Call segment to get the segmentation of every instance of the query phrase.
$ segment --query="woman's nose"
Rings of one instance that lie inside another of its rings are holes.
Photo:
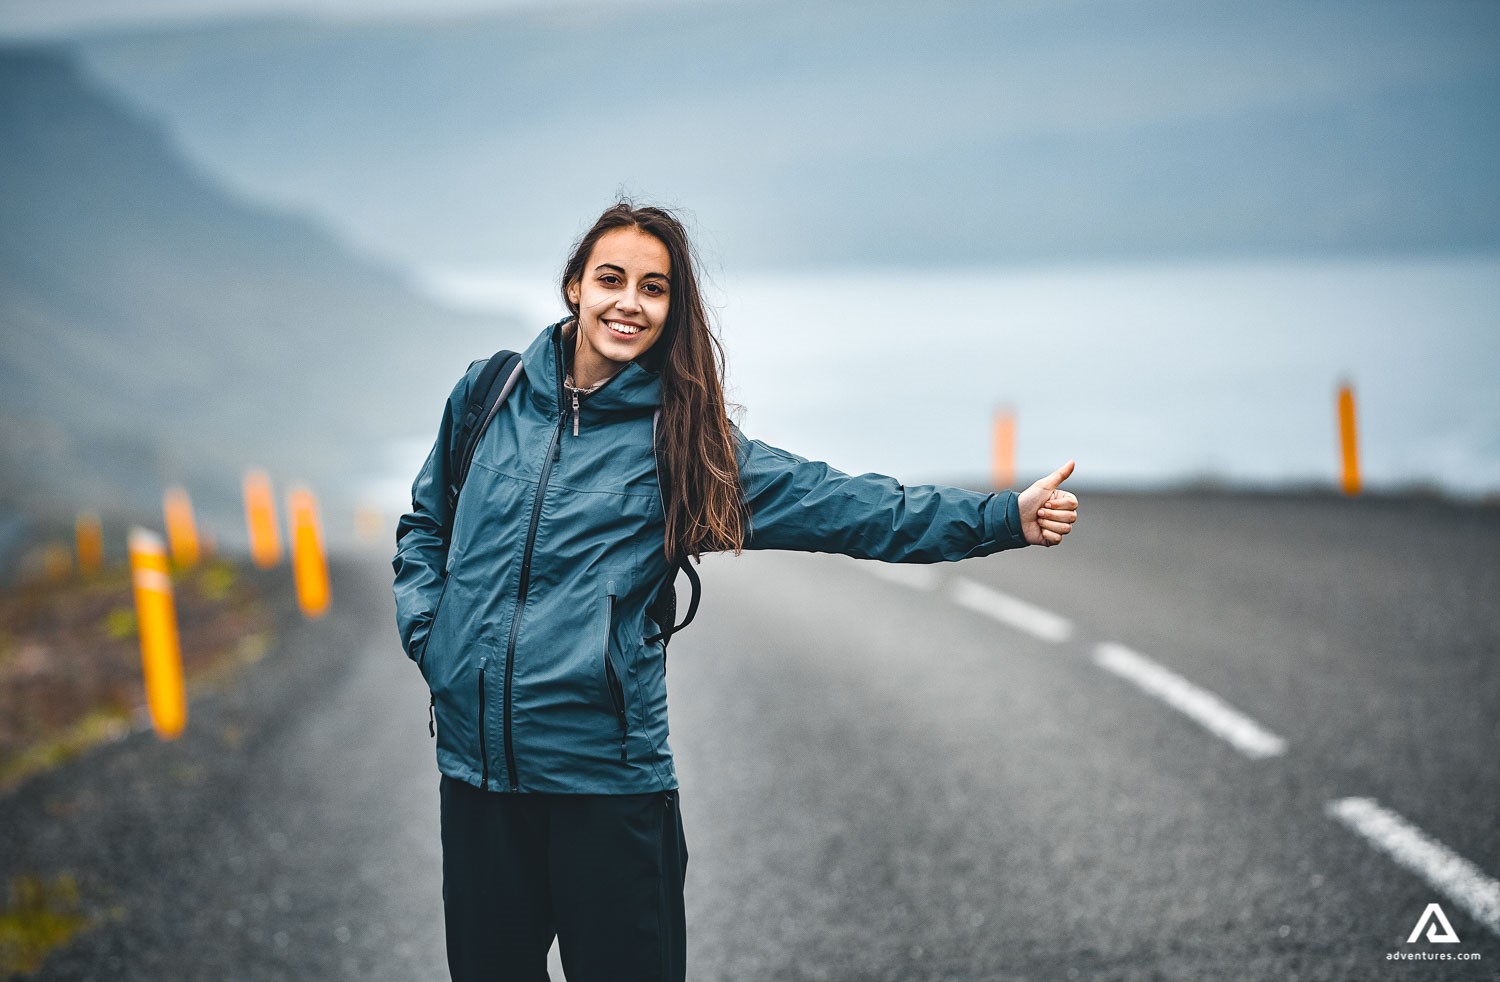
[[[617,307],[623,312],[638,312],[640,308],[638,291],[631,288],[626,288],[618,297],[616,303]]]

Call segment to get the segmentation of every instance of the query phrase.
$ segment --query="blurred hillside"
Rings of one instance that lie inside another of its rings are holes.
[[[58,402],[107,430],[59,456],[164,476],[229,445],[231,458],[300,454],[289,473],[376,467],[397,501],[449,381],[470,358],[518,340],[497,324],[465,329],[406,295],[399,279],[475,310],[528,310],[525,336],[558,307],[551,279],[571,238],[621,189],[686,210],[730,344],[731,378],[755,435],[846,469],[949,478],[985,470],[995,404],[1017,408],[1021,469],[1041,470],[1078,455],[1088,480],[1133,486],[1185,480],[1307,487],[1333,481],[1338,445],[1330,400],[1340,378],[1358,386],[1365,472],[1372,488],[1424,485],[1487,495],[1500,472],[1493,434],[1500,236],[1500,5],[1373,0],[1369,4],[1079,0],[1062,4],[884,0],[825,6],[774,0],[616,8],[532,3],[487,14],[315,19],[221,19],[126,30],[78,27],[65,42],[93,96],[121,101],[156,164],[119,138],[53,166],[32,146],[24,160],[48,194],[15,193],[4,207],[46,215],[42,234],[9,223],[23,254],[4,260],[10,282],[47,292],[48,316],[114,335],[37,332],[50,346],[71,339],[76,374],[47,380]],[[141,436],[136,403],[213,424],[213,438],[182,452],[179,434]],[[1066,340],[1066,383],[1017,360],[1016,352],[1041,330]],[[101,273],[51,286],[29,263],[47,236],[67,255],[47,267]],[[0,402],[28,413],[8,446],[62,415],[21,392]],[[69,359],[11,345],[36,379]],[[77,127],[60,102],[29,119],[50,134]],[[242,369],[226,399],[190,390],[224,378],[223,363]],[[298,413],[318,415],[322,448],[295,439]],[[402,462],[363,449],[382,431],[400,442]],[[94,224],[78,208],[125,179]],[[123,379],[168,380],[163,400]],[[881,396],[900,390],[906,412],[889,414]],[[318,227],[372,259],[350,259]]]
[[[332,508],[349,501],[359,480],[386,465],[381,456],[392,437],[431,431],[447,389],[470,359],[520,339],[508,323],[459,317],[415,297],[394,271],[356,255],[307,220],[236,201],[183,162],[159,124],[123,107],[86,79],[62,48],[0,47],[0,504],[37,513],[77,508],[155,512],[165,482],[186,483],[203,509],[238,512],[240,472],[248,465],[266,466],[278,481],[307,480]]]
[[[831,4],[762,1],[581,7],[542,5],[464,17],[359,21],[227,21],[79,37],[89,71],[170,125],[194,160],[247,194],[317,214],[363,248],[413,267],[553,265],[565,241],[621,188],[691,209],[726,269],[874,264],[937,266],[1195,257],[1452,254],[1500,248],[1500,5],[1488,3],[1330,2],[1239,4],[1178,0],[1046,4],[900,0]]]

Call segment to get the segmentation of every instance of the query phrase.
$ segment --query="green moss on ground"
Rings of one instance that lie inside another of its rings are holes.
[[[10,881],[6,908],[0,910],[0,975],[35,972],[51,952],[91,925],[90,920],[83,912],[78,886],[72,874],[63,873],[49,881],[37,876],[19,876]]]
[[[97,744],[121,737],[144,710],[145,697],[129,568],[117,564],[89,578],[79,574],[27,583],[0,593],[0,793],[36,773],[70,760]],[[240,667],[258,659],[269,648],[271,615],[253,582],[233,564],[219,559],[172,575],[183,663],[190,693],[230,682]]]

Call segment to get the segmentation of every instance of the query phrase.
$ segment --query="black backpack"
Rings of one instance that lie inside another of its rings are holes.
[[[446,493],[450,514],[455,513],[460,491],[466,479],[475,449],[481,437],[518,380],[521,367],[521,355],[513,351],[501,350],[488,359],[471,389],[468,404],[449,447],[449,473],[452,479]],[[691,623],[697,613],[701,592],[701,580],[685,556],[676,567],[686,574],[691,586],[691,598],[686,616],[681,623],[676,623],[677,600],[675,587],[676,571],[664,580],[645,612],[662,628],[659,633],[645,639],[646,645],[662,640],[664,649],[674,634]]]

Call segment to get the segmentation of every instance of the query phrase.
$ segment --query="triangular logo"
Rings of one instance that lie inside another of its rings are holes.
[[[1458,943],[1459,939],[1438,903],[1430,903],[1427,907],[1405,943],[1411,943],[1417,940],[1425,926],[1427,929],[1426,941],[1436,943]]]

